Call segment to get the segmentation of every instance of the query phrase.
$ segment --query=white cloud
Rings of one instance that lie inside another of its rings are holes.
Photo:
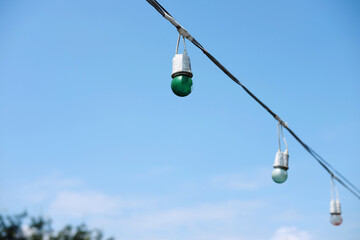
[[[60,228],[69,223],[76,224],[85,221],[89,226],[103,229],[107,235],[115,235],[116,239],[140,240],[145,239],[167,239],[179,237],[196,240],[208,239],[237,240],[250,238],[240,238],[238,226],[253,224],[258,221],[256,216],[260,215],[264,205],[264,201],[250,201],[228,200],[218,202],[181,206],[171,203],[171,197],[153,199],[145,196],[134,199],[125,198],[121,196],[87,189],[81,182],[73,179],[68,180],[53,176],[39,180],[28,185],[28,197],[34,198],[38,197],[36,204],[43,207],[43,214],[53,219],[55,229]],[[166,207],[161,203],[165,203]]]
[[[267,169],[265,169],[261,168],[247,173],[237,173],[221,176],[217,176],[212,179],[211,182],[216,185],[223,188],[235,190],[256,190],[260,188],[269,184],[271,176]]]
[[[260,201],[243,202],[241,201],[227,201],[214,204],[205,204],[184,208],[175,208],[166,210],[162,210],[145,214],[134,215],[122,220],[122,224],[135,229],[150,230],[154,230],[172,228],[187,227],[209,222],[215,222],[220,223],[226,221],[238,221],[239,218],[246,218],[247,214],[259,210],[264,204]]]
[[[113,196],[94,191],[62,191],[58,192],[55,198],[50,204],[49,208],[49,212],[53,215],[60,216],[64,216],[76,218],[80,218],[85,216],[94,217],[98,217],[103,215],[114,216],[118,216],[122,213],[123,209],[127,210],[141,206],[141,201],[129,200],[124,200],[117,196]]]
[[[88,191],[88,192],[63,191],[58,193],[54,201],[50,205],[50,212],[57,215],[66,215],[70,217],[82,217],[86,214],[88,215],[107,214],[111,214],[118,211],[121,205],[121,201],[115,197],[108,196],[101,193]]]
[[[307,231],[299,230],[295,227],[282,227],[276,230],[276,231],[271,239],[272,240],[311,240],[312,238],[310,234]]]
[[[268,219],[263,217],[268,203],[263,200],[250,200],[246,201],[234,200],[227,200],[197,204],[190,202],[186,206],[171,203],[171,196],[159,196],[155,199],[144,196],[131,199],[118,195],[113,195],[87,189],[80,181],[73,179],[68,180],[59,178],[55,176],[51,176],[27,185],[29,187],[27,192],[28,196],[39,196],[36,204],[43,207],[45,212],[40,213],[53,218],[55,230],[69,223],[74,224],[85,222],[90,226],[102,229],[107,236],[114,236],[118,239],[136,240],[169,239],[205,240],[241,240],[270,239],[271,232],[257,231],[258,226],[267,224]],[[226,187],[251,190],[264,186],[262,181],[247,181],[248,177],[240,174],[228,175],[213,180],[222,188]],[[285,227],[277,229],[270,240],[311,240],[310,234],[305,231],[300,231],[293,227]],[[259,170],[255,175],[248,175],[253,179],[261,178],[263,172]],[[240,181],[243,185],[231,185]]]
[[[22,193],[23,193],[22,197],[26,197],[28,201],[33,204],[37,204],[42,203],[48,200],[55,194],[59,191],[63,189],[67,189],[77,187],[82,185],[81,181],[77,179],[66,179],[62,178],[55,174],[38,179],[35,181],[24,186]]]
[[[141,208],[140,212],[137,207],[125,214],[115,216],[89,217],[87,222],[91,225],[106,229],[106,233],[111,235],[115,234],[116,239],[140,240],[165,239],[211,240],[213,239],[230,240],[257,239],[244,236],[244,231],[253,233],[256,229],[256,225],[259,221],[258,217],[263,211],[265,203],[261,201],[243,201],[233,200],[207,204],[192,205],[187,207],[176,207],[164,209],[150,204]],[[240,226],[246,226],[245,229]]]

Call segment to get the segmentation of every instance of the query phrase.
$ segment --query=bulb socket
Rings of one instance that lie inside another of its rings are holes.
[[[288,165],[289,157],[288,151],[282,152],[280,150],[276,153],[275,160],[273,166],[275,168],[281,168],[287,170],[289,169]]]
[[[330,203],[330,214],[333,215],[341,215],[341,204],[339,200],[331,200]]]
[[[172,61],[172,73],[171,77],[174,78],[177,76],[182,75],[188,76],[188,77],[192,78],[193,76],[191,69],[191,65],[190,58],[185,50],[182,54],[175,54],[175,55]]]

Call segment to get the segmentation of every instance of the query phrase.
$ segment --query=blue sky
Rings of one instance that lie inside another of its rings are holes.
[[[290,154],[290,166],[288,181],[280,186],[271,181],[271,170],[277,148],[277,123],[247,95],[210,62],[198,49],[188,43],[188,52],[192,62],[194,87],[192,94],[185,98],[176,97],[170,90],[171,63],[178,35],[175,29],[145,1],[0,1],[0,213],[17,213],[25,209],[34,215],[41,214],[52,218],[57,229],[67,223],[85,223],[104,230],[106,234],[125,240],[180,239],[262,240],[357,239],[360,234],[360,201],[339,185],[344,221],[341,227],[333,227],[329,222],[330,177],[286,132]],[[193,1],[159,1],[200,42],[249,88],[285,120],[294,131],[356,185],[360,187],[360,146],[358,138],[360,134],[360,3],[356,1],[325,0],[313,1]]]

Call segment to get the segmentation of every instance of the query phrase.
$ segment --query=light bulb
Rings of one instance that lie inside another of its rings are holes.
[[[341,224],[343,221],[343,219],[341,215],[339,214],[331,214],[330,219],[330,223],[334,225],[335,226],[341,225]]]
[[[280,183],[284,183],[287,179],[288,173],[287,175],[287,170],[280,168],[274,168],[272,172],[272,177],[273,181],[280,184]]]
[[[190,94],[191,92],[193,82],[192,81],[191,77],[190,77],[186,75],[178,75],[172,79],[171,86],[173,93],[180,97],[184,97]]]
[[[289,155],[287,149],[285,152],[281,152],[280,150],[280,148],[276,154],[274,164],[273,166],[274,168],[272,172],[272,178],[274,182],[279,183],[283,183],[287,180],[288,174],[287,175],[288,165]]]
[[[191,93],[193,81],[192,80],[193,75],[191,70],[191,66],[190,59],[185,49],[184,52],[181,54],[176,53],[173,59],[172,71],[171,78],[172,76],[171,88],[174,94],[180,97],[183,97],[187,96]]]
[[[330,215],[331,213],[330,219],[330,223],[336,226],[340,225],[343,221],[343,219],[341,215],[341,204],[339,200],[338,199],[336,200],[332,199],[330,202]]]

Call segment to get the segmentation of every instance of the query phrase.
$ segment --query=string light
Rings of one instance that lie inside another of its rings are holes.
[[[330,211],[330,223],[334,225],[335,226],[341,225],[341,224],[343,221],[343,219],[341,215],[341,205],[337,188],[333,180],[333,176],[331,176],[331,192]],[[334,191],[336,195],[336,199],[334,199]]]
[[[177,43],[176,52],[174,57],[172,61],[173,65],[172,66],[172,73],[171,78],[172,76],[171,88],[174,94],[175,94],[180,97],[184,97],[190,94],[192,90],[192,83],[193,85],[192,79],[193,75],[191,70],[191,66],[190,59],[187,53],[186,48],[185,39],[183,36],[182,38],[184,45],[184,50],[182,54],[178,54],[179,44],[181,36],[179,33],[179,37]]]
[[[280,123],[278,123],[278,128],[277,126],[278,134],[278,138],[279,148],[277,154],[276,152],[275,160],[273,165],[274,169],[272,171],[272,177],[273,181],[280,184],[285,182],[286,181],[288,176],[287,171],[289,167],[288,166],[289,155],[288,150],[288,146],[285,138],[283,134],[282,125],[281,126],[281,134],[284,142],[286,146],[286,149],[283,153],[281,150],[281,146],[280,127]]]
[[[256,96],[233,75],[214,57],[183,27],[155,0],[145,0],[151,5],[166,19],[174,26],[175,26],[180,35],[192,42],[199,49],[218,67],[232,80],[241,87],[242,87],[245,92],[259,104],[272,116],[277,120],[279,125],[281,125],[281,132],[283,127],[287,130],[314,159],[331,175],[332,189],[335,188],[337,196],[336,200],[333,199],[333,194],[330,204],[330,222],[335,225],[339,225],[342,223],[341,208],[336,187],[333,182],[333,178],[337,181],[359,199],[360,199],[360,190],[356,187],[326,161],[322,157],[306,144],[295,134],[293,130],[289,128],[285,122],[263,102]],[[289,156],[287,146],[285,152],[281,152],[281,148],[276,154],[272,176],[275,182],[280,183],[285,182],[287,178],[288,160]],[[286,145],[286,141],[282,133],[284,141]]]

